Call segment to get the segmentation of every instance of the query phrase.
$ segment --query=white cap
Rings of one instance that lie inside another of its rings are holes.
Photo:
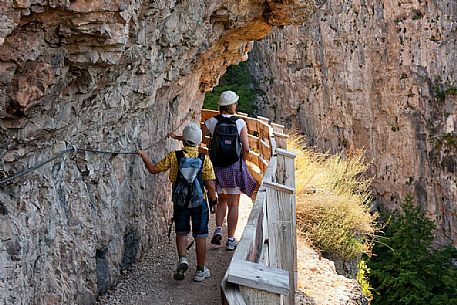
[[[238,101],[239,97],[235,92],[231,91],[225,91],[221,93],[221,94],[218,101],[219,106],[227,106],[235,103]]]
[[[190,146],[197,146],[201,143],[202,139],[202,131],[200,127],[195,123],[189,123],[183,130],[183,134],[182,132],[184,143]]]

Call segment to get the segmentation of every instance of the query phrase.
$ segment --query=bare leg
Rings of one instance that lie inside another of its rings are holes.
[[[197,266],[202,268],[203,267],[205,266],[206,252],[206,238],[195,238],[196,246],[196,252],[197,262]]]
[[[222,227],[224,221],[226,216],[227,210],[228,195],[219,194],[218,197],[218,203],[216,207],[216,226],[221,227]]]
[[[187,250],[186,252],[187,242],[187,234],[176,234],[176,244],[179,256],[181,257],[183,256],[187,256]]]
[[[228,204],[228,214],[227,219],[228,233],[228,237],[230,238],[234,237],[236,229],[238,219],[239,211],[239,205],[240,195],[238,194],[236,195],[228,195],[227,206]]]

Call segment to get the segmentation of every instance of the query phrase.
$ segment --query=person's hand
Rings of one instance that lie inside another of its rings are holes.
[[[214,200],[209,199],[208,202],[209,200],[210,213],[213,214],[214,214],[216,210],[215,209],[218,202],[218,199],[217,198]]]
[[[145,155],[145,151],[143,150],[138,150],[137,153],[139,156],[143,158]]]
[[[172,133],[168,133],[167,136],[168,136],[176,140],[177,140],[181,141],[182,139],[182,135],[177,135]]]

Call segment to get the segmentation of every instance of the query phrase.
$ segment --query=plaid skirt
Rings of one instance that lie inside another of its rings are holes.
[[[236,162],[228,167],[215,167],[216,182],[219,189],[239,188],[240,191],[250,197],[251,197],[254,191],[256,186],[256,182],[250,173],[248,169],[244,160],[241,160],[242,164],[240,172],[240,163]],[[232,192],[228,191],[227,193],[229,194]],[[224,193],[224,191],[221,192]]]

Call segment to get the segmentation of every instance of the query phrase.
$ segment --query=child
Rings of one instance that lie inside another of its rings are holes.
[[[182,151],[175,151],[171,152],[163,159],[154,165],[142,150],[138,151],[138,154],[142,159],[148,171],[152,174],[163,172],[170,169],[169,178],[173,185],[173,219],[175,223],[176,242],[179,258],[174,276],[175,280],[184,280],[184,274],[188,268],[188,262],[186,254],[187,236],[190,230],[190,220],[192,220],[192,234],[196,242],[197,269],[194,277],[194,281],[201,282],[206,278],[210,277],[210,270],[205,266],[206,250],[206,238],[208,235],[208,221],[209,217],[207,201],[202,197],[198,197],[199,194],[182,194],[186,190],[182,188],[185,182],[181,183],[183,177],[181,173],[189,171],[181,171],[184,164],[199,164],[194,167],[194,173],[198,171],[197,178],[194,174],[194,183],[200,183],[200,185],[193,184],[192,190],[201,188],[204,194],[204,188],[202,182],[208,191],[210,205],[212,209],[217,202],[214,180],[216,179],[211,161],[202,154],[199,154],[198,147],[202,140],[202,132],[199,126],[195,123],[191,123],[183,129],[182,139],[184,146]],[[178,197],[187,201],[183,204],[179,202]],[[172,136],[175,138],[182,138],[178,136]],[[194,198],[201,198],[195,201]]]

